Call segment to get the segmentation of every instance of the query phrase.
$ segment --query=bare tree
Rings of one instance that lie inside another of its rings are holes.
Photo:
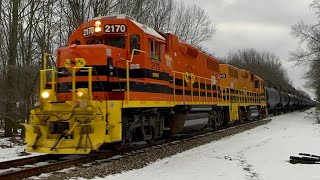
[[[155,0],[151,1],[145,0],[101,0],[97,1],[81,0],[59,0],[62,2],[66,1],[66,7],[63,9],[65,17],[65,21],[67,22],[69,29],[69,34],[83,22],[93,17],[101,15],[120,14],[125,14],[130,16],[140,22],[160,31],[171,32],[178,36],[181,40],[196,46],[199,46],[201,42],[211,39],[216,30],[206,11],[195,5],[187,6],[182,2],[171,0]]]
[[[6,79],[6,90],[7,88],[6,95],[7,99],[5,108],[6,107],[5,111],[7,115],[5,117],[5,132],[4,137],[8,137],[12,136],[12,123],[15,119],[14,114],[15,105],[16,101],[16,98],[13,91],[14,87],[14,79],[15,67],[17,60],[18,30],[18,24],[19,18],[18,20],[19,6],[19,0],[12,0],[10,4],[10,31],[9,35],[8,54],[8,61]]]
[[[300,44],[305,45],[303,49],[300,48],[291,53],[291,60],[295,61],[298,64],[309,65],[309,70],[306,76],[307,80],[307,87],[315,88],[316,95],[319,100],[320,98],[320,60],[320,24],[318,23],[309,25],[301,21],[295,25],[292,26],[291,34],[296,38],[300,40]],[[318,16],[320,19],[320,0],[314,0],[310,5]]]
[[[283,67],[281,62],[279,58],[275,54],[268,52],[259,52],[254,49],[245,49],[243,50],[239,50],[235,52],[229,52],[228,56],[224,60],[225,62],[233,65],[239,68],[246,69],[257,75],[266,81],[266,85],[273,86],[288,91],[295,91],[289,78],[287,75],[287,73]]]
[[[207,13],[202,9],[196,5],[188,6],[187,6],[182,2],[180,2],[180,3],[176,5],[176,8],[171,20],[170,26],[168,27],[168,31],[169,30],[178,36],[181,40],[192,44],[197,46],[198,45],[203,41],[211,39],[216,30],[215,27],[209,17]]]

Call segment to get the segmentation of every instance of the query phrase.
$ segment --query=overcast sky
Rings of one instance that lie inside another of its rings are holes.
[[[307,23],[315,23],[316,18],[309,5],[313,0],[184,0],[185,3],[190,4],[196,3],[197,5],[206,10],[214,24],[216,24],[217,30],[212,40],[206,41],[203,45],[214,52],[216,57],[224,57],[229,51],[247,48],[254,48],[260,51],[269,51],[274,53],[279,56],[291,79],[295,87],[305,90],[313,97],[313,95],[309,89],[303,87],[305,83],[303,76],[307,70],[306,66],[294,67],[294,62],[289,62],[289,52],[298,48],[298,40],[293,38],[289,33],[291,32],[291,26],[302,20]]]

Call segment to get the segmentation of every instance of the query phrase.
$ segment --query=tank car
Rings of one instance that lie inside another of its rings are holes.
[[[275,115],[280,113],[284,113],[289,111],[293,111],[299,109],[307,107],[311,107],[311,103],[306,103],[311,100],[306,99],[290,93],[282,91],[272,87],[266,87],[267,98],[268,106],[268,110],[269,114],[273,114]]]

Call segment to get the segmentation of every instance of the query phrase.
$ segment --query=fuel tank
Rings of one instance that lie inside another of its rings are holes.
[[[190,108],[185,120],[184,126],[184,130],[188,130],[195,129],[203,128],[208,122],[209,118],[209,114],[212,109],[212,106],[203,105],[197,106],[190,106]]]
[[[199,129],[205,127],[205,126],[208,122],[209,118],[209,113],[203,112],[201,113],[191,113],[187,115],[184,125],[184,130]]]

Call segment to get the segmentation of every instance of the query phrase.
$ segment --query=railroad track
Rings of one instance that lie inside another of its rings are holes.
[[[135,154],[143,152],[143,149],[152,147],[159,148],[163,145],[168,144],[175,144],[180,143],[189,139],[201,138],[202,137],[211,134],[215,134],[230,130],[236,128],[240,128],[247,125],[252,124],[260,123],[262,121],[269,121],[272,119],[263,119],[263,120],[241,123],[243,124],[236,124],[220,129],[216,130],[196,131],[182,134],[150,143],[129,146],[117,151],[110,151],[98,152],[94,153],[84,156],[76,156],[69,158],[65,155],[45,155],[26,158],[3,162],[0,163],[0,172],[4,170],[4,173],[0,173],[0,179],[6,179],[10,180],[15,179],[20,179],[39,175],[42,173],[48,173],[56,171],[74,166],[79,166],[88,163],[92,163],[98,160],[107,160],[118,155],[130,156]],[[32,164],[39,164],[40,161],[45,163],[38,165],[29,165]],[[12,167],[16,167],[11,171],[9,171]]]
[[[50,160],[54,160],[59,158],[63,156],[62,155],[44,154],[45,155],[41,155],[35,156],[22,158],[16,159],[13,160],[0,162],[0,173],[2,169],[3,170],[10,168],[14,168],[16,167],[25,165],[34,163],[47,161]]]

